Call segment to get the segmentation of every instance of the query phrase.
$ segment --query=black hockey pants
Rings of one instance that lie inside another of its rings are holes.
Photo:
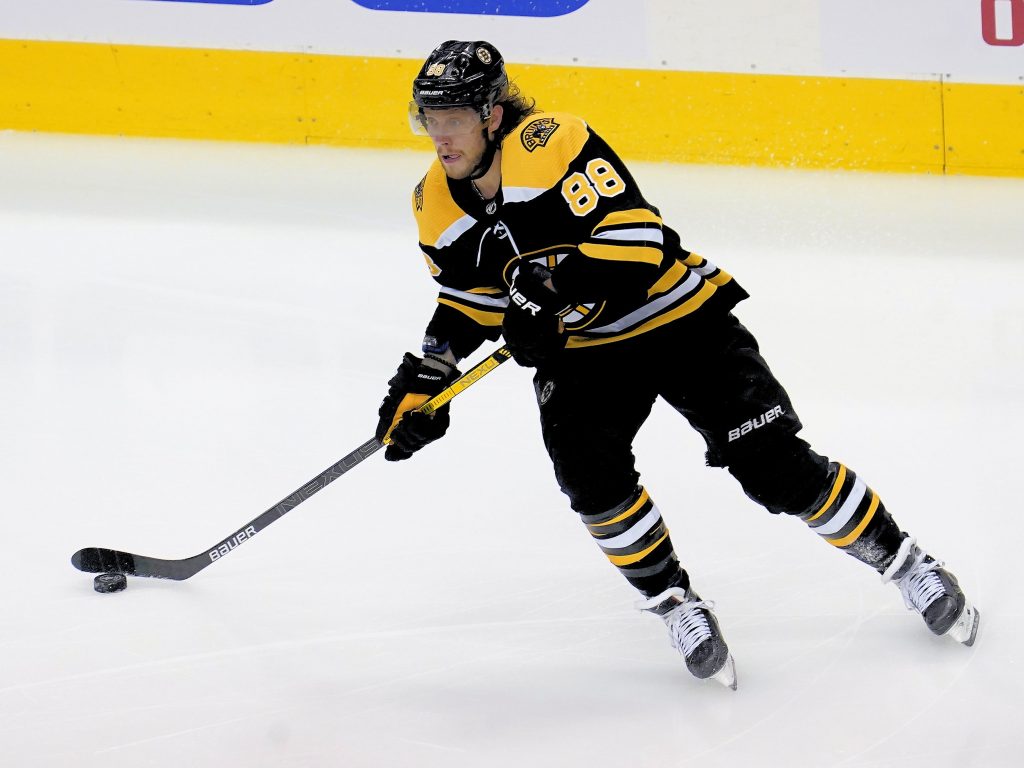
[[[557,363],[537,370],[534,382],[539,405],[543,437],[561,490],[568,495],[572,508],[591,522],[635,499],[639,478],[631,445],[659,395],[687,419],[706,440],[708,465],[728,468],[749,497],[773,513],[798,515],[811,525],[848,525],[849,529],[836,530],[829,543],[854,542],[846,551],[878,569],[889,562],[899,543],[900,533],[875,496],[874,508],[860,486],[855,487],[856,475],[815,452],[797,434],[802,426],[788,396],[760,354],[755,338],[732,314],[722,314],[692,325],[677,323],[627,342],[588,349],[566,351]],[[646,592],[658,585],[629,579]]]
[[[629,496],[640,478],[634,466],[633,441],[659,395],[683,415],[707,442],[707,464],[731,469],[748,494],[774,512],[800,513],[811,504],[826,481],[828,462],[795,436],[802,426],[788,396],[759,353],[757,341],[733,315],[727,313],[686,331],[682,322],[628,342],[564,353],[559,364],[538,370],[535,381],[544,440],[560,486],[577,512],[586,514],[611,507]],[[791,499],[795,486],[810,487],[809,497]],[[768,461],[775,465],[773,473],[759,472],[754,465]]]

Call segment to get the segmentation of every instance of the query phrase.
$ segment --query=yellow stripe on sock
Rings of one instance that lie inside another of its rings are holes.
[[[629,555],[619,556],[614,556],[608,555],[608,559],[613,565],[622,566],[633,564],[641,560],[649,554],[659,545],[668,538],[669,533],[666,527],[666,533],[649,547],[640,552]]]
[[[845,465],[840,464],[838,475],[828,499],[822,508],[805,522],[809,523],[821,516],[826,510],[830,508],[835,501],[841,489],[846,477],[846,470]]]
[[[612,525],[625,519],[636,512],[650,498],[645,488],[637,501],[624,512],[609,521],[589,525],[588,528],[597,528]]]
[[[837,547],[844,547],[849,545],[856,541],[865,529],[873,517],[880,503],[880,499],[876,493],[872,490],[872,499],[869,507],[863,519],[852,532],[842,538],[826,539],[827,542]]]

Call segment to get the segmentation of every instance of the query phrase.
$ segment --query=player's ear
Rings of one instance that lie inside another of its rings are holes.
[[[500,104],[496,104],[492,109],[491,115],[487,123],[487,128],[489,133],[492,134],[496,133],[500,128],[503,115],[503,106]]]

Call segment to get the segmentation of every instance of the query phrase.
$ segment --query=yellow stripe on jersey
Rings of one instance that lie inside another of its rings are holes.
[[[585,242],[580,244],[578,248],[580,252],[591,258],[606,260],[639,262],[660,265],[664,253],[658,248],[643,245],[629,244],[625,242],[614,244],[599,244],[591,242]]]
[[[729,282],[733,279],[731,275],[725,271],[720,269],[718,274],[704,279],[717,286],[721,286]]]
[[[466,215],[453,200],[449,192],[445,173],[438,160],[434,161],[424,178],[413,192],[413,209],[419,233],[419,241],[426,246],[435,246],[442,235],[454,224]]]
[[[639,208],[641,209],[632,209],[615,211],[606,216],[593,230],[595,234],[602,228],[611,226],[644,223],[654,223],[662,226],[662,218],[648,209]]]
[[[565,348],[579,348],[595,346],[622,340],[636,336],[659,327],[695,311],[709,299],[718,288],[706,281],[697,292],[689,299],[674,309],[655,316],[630,331],[608,337],[599,337],[569,336]]]
[[[496,327],[502,325],[504,310],[490,311],[468,306],[447,298],[437,298],[438,303],[446,305],[455,309],[468,316],[478,324],[489,327]]]
[[[441,274],[441,270],[431,258],[429,254],[422,252],[430,273],[433,277],[437,277]]]
[[[689,267],[695,268],[706,267],[709,269],[716,270],[717,274],[709,275],[706,270],[698,271],[706,280],[719,287],[729,282],[733,279],[731,274],[711,263],[697,253],[691,252],[682,262]]]
[[[648,289],[647,295],[649,299],[655,296],[666,292],[673,288],[685,277],[688,270],[684,263],[677,261]]]
[[[567,113],[548,112],[531,115],[505,139],[502,145],[502,187],[507,188],[525,188],[542,192],[552,188],[562,179],[571,163],[580,153],[589,136],[586,123],[578,117]]]
[[[480,295],[493,295],[505,293],[508,290],[498,287],[481,287],[479,288],[474,288],[468,289],[468,293]]]

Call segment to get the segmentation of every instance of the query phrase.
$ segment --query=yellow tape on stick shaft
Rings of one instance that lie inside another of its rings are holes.
[[[496,350],[440,393],[423,404],[417,410],[428,415],[442,407],[459,394],[467,389],[507,360],[511,358],[511,353],[503,346]],[[390,444],[390,439],[386,436],[383,444]]]

